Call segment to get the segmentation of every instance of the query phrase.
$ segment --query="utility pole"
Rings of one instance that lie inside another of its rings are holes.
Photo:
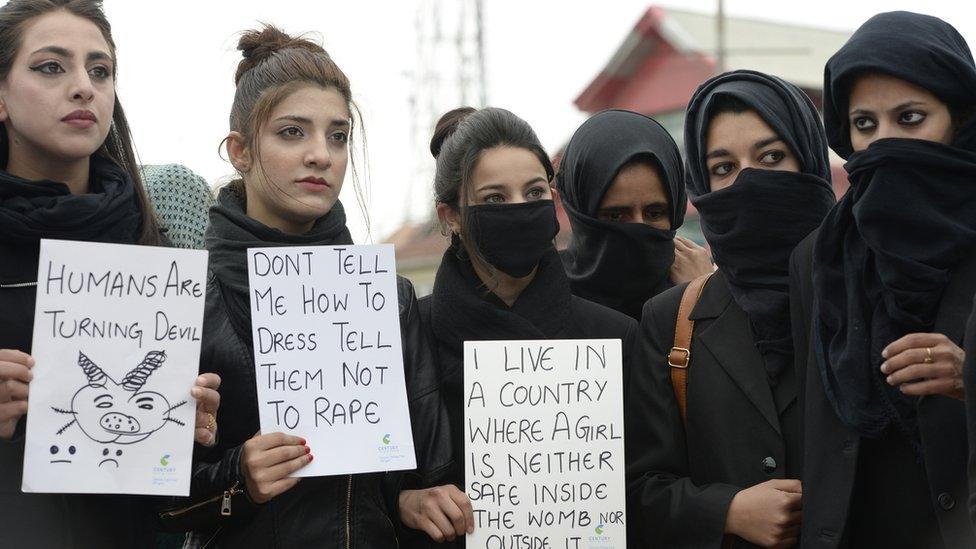
[[[431,209],[431,183],[433,179],[434,162],[429,153],[429,141],[436,123],[443,113],[465,104],[478,108],[487,106],[485,66],[485,38],[482,0],[417,0],[414,18],[416,60],[413,68],[408,74],[410,85],[408,104],[410,112],[412,167],[409,176],[408,204],[404,212],[404,221],[427,220]]]
[[[726,71],[726,53],[725,30],[724,0],[717,0],[716,31],[716,59],[717,65],[716,70],[719,75]]]

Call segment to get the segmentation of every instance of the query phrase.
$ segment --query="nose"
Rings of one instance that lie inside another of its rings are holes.
[[[86,70],[81,69],[74,72],[69,93],[73,101],[89,102],[93,100],[95,91],[90,76]]]
[[[119,412],[110,412],[102,416],[100,423],[103,429],[111,433],[118,434],[129,434],[138,433],[140,429],[140,424],[135,418]]]
[[[303,161],[306,168],[315,168],[321,170],[325,170],[332,166],[332,160],[326,137],[320,135],[308,141],[309,145]]]

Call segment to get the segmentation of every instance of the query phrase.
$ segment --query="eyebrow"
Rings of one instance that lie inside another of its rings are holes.
[[[775,135],[770,137],[762,139],[753,144],[752,149],[757,150],[774,143],[784,141],[781,137]],[[728,150],[724,149],[716,149],[706,154],[705,159],[708,160],[714,158],[728,156],[732,156]]]
[[[103,399],[107,398],[111,400],[112,398],[110,394],[103,394],[98,396],[93,399],[95,401],[100,401],[98,400]]]
[[[312,125],[314,123],[310,118],[296,115],[285,115],[275,119],[275,121],[291,121],[302,124]],[[344,119],[333,119],[330,124],[330,126],[339,126],[346,127],[350,126],[349,121]]]
[[[74,57],[73,53],[65,48],[57,46],[45,46],[33,52],[31,55],[39,53],[49,53],[63,57],[70,58]],[[112,61],[111,57],[108,53],[101,51],[92,51],[87,54],[86,59],[88,62],[93,61]]]
[[[927,102],[915,100],[909,100],[894,107],[888,110],[889,113],[893,113],[914,106],[926,105]],[[850,115],[859,114],[864,114],[869,115],[876,114],[871,110],[858,107],[851,109]]]
[[[153,397],[148,396],[144,396],[136,400],[136,404],[137,403],[148,401],[152,401],[154,400]]]
[[[628,211],[632,208],[630,206],[616,205],[612,205],[600,208],[599,208],[598,212],[619,212]],[[667,208],[669,204],[665,201],[655,201],[643,205],[642,208],[655,207],[662,207]]]

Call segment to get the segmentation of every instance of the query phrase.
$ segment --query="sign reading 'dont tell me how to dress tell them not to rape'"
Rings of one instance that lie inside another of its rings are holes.
[[[475,532],[467,537],[468,549],[489,549],[514,547],[538,549],[620,549],[626,546],[621,340],[606,340],[564,340],[465,342],[464,353],[464,431],[467,493],[475,510]]]
[[[53,240],[41,240],[32,349],[35,364],[31,380],[22,489],[28,492],[147,494],[185,496],[189,494],[196,404],[190,393],[198,373],[207,268],[207,251]]]
[[[301,477],[412,469],[416,467],[404,374],[393,245],[334,246],[249,248],[248,261],[255,373],[262,433],[279,431],[305,438],[316,459],[294,474]]]

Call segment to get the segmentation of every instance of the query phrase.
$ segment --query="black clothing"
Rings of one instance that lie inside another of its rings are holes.
[[[790,254],[798,243],[818,226],[835,201],[830,184],[822,178],[806,174],[772,170],[746,169],[740,173],[733,184],[725,188],[694,197],[692,201],[700,215],[702,229],[720,268],[727,278],[735,303],[747,314],[757,348],[764,359],[770,383],[775,383],[786,369],[793,369],[793,349],[789,321],[788,267]]]
[[[689,104],[685,127],[685,141],[687,164],[686,172],[688,192],[693,197],[710,192],[710,181],[706,160],[706,140],[710,123],[717,105],[726,97],[737,100],[756,112],[786,144],[799,160],[801,172],[830,181],[830,168],[825,137],[817,110],[807,95],[797,87],[777,77],[749,70],[736,70],[717,76],[700,85]]]
[[[796,352],[804,446],[802,476],[804,480],[802,547],[858,547],[850,537],[890,540],[897,533],[910,539],[928,539],[925,515],[917,515],[916,486],[920,479],[926,479],[925,501],[936,517],[942,541],[947,549],[975,547],[976,541],[963,502],[967,501],[968,487],[966,475],[967,445],[964,403],[939,394],[915,399],[914,407],[920,431],[921,456],[903,450],[909,443],[901,432],[887,430],[880,442],[868,441],[840,420],[825,392],[822,376],[817,366],[815,350],[809,347],[815,293],[812,276],[817,233],[813,233],[798,246],[791,258],[790,274],[792,327],[797,350],[810,348],[809,353]],[[962,341],[965,320],[969,315],[976,286],[976,257],[972,256],[953,269],[940,301],[932,331],[944,334],[958,344]],[[902,471],[897,478],[885,477],[894,485],[881,490],[880,472],[865,480],[860,475],[869,468],[875,470]],[[885,508],[889,513],[881,524],[855,512],[865,509],[875,513]],[[891,499],[897,497],[913,498],[900,505]],[[911,546],[896,539],[892,546]],[[898,524],[899,530],[891,530],[891,524]],[[873,524],[882,530],[869,531]],[[891,436],[902,437],[900,441],[892,441]]]
[[[0,312],[0,348],[31,352],[36,290],[31,284],[37,280],[40,238],[48,238],[128,244],[136,244],[143,215],[133,186],[124,171],[101,159],[93,158],[89,194],[71,195],[66,185],[48,181],[26,181],[0,171]],[[0,544],[5,547],[60,548],[126,548],[151,546],[153,542],[152,506],[158,499],[144,496],[21,493],[25,418],[21,418],[12,440],[0,440]]]
[[[976,499],[971,495],[976,493],[976,398],[966,398],[966,404],[969,450],[968,472],[970,497],[968,503],[970,517],[972,524],[976,529]],[[976,299],[974,299],[972,311],[967,324],[964,345],[966,356],[964,370],[965,395],[976,395]]]
[[[559,229],[553,200],[536,200],[513,205],[502,203],[497,204],[487,203],[468,206],[464,208],[468,235],[489,264],[494,268],[512,277],[521,278],[530,275],[542,256],[550,249]]]
[[[881,73],[898,78],[926,89],[952,107],[970,109],[976,99],[976,71],[972,54],[964,38],[952,25],[936,17],[903,11],[880,13],[867,20],[826,63],[823,93],[823,115],[830,147],[843,158],[848,158],[853,152],[850,139],[849,116],[850,89],[857,76],[866,73]]]
[[[556,184],[572,227],[571,240],[561,257],[570,281],[573,294],[619,311],[639,320],[644,301],[672,286],[668,271],[674,261],[674,234],[682,224],[687,206],[680,153],[673,139],[661,125],[644,115],[622,110],[608,110],[596,114],[583,123],[571,139],[561,160]],[[670,230],[657,229],[641,223],[621,223],[597,219],[599,207],[607,191],[622,168],[635,160],[646,160],[653,165],[670,201],[669,218],[671,222]]]
[[[726,275],[733,298],[749,318],[756,344],[764,358],[771,382],[792,365],[792,346],[788,315],[788,256],[799,242],[819,225],[834,203],[826,141],[816,108],[803,91],[780,78],[753,71],[742,70],[725,73],[708,80],[697,89],[689,104],[685,127],[685,141],[687,149],[687,187],[692,203],[699,211],[702,231],[719,267]],[[710,120],[718,114],[725,99],[733,99],[753,110],[788,147],[800,165],[800,173],[771,170],[747,169],[741,171],[731,186],[713,192],[705,159]]]
[[[225,189],[212,211],[206,242],[211,251],[211,275],[208,287],[202,342],[201,369],[221,375],[221,413],[218,418],[219,439],[216,447],[196,460],[190,494],[196,503],[215,498],[212,503],[171,516],[171,528],[195,529],[190,538],[190,544],[210,543],[209,547],[391,547],[396,545],[397,492],[405,484],[404,473],[379,473],[305,478],[293,488],[258,506],[243,493],[232,496],[232,516],[220,516],[220,495],[235,485],[242,489],[245,485],[239,465],[244,444],[260,428],[250,323],[249,305],[236,320],[232,301],[247,300],[246,248],[259,246],[320,245],[350,243],[339,203],[303,237],[289,236],[245,218],[240,198]],[[397,285],[406,382],[418,465],[410,483],[419,486],[436,485],[451,467],[444,410],[437,387],[436,369],[420,330],[415,294],[408,280],[399,277]],[[243,287],[239,275],[243,271]]]
[[[827,395],[841,420],[867,437],[877,437],[890,426],[896,427],[917,449],[919,439],[914,400],[886,382],[880,367],[884,347],[908,333],[932,331],[940,301],[953,269],[976,251],[976,144],[957,143],[955,147],[912,139],[884,139],[875,142],[866,150],[853,153],[846,166],[853,186],[826,219],[815,246],[814,280],[814,334],[812,340]]]
[[[720,269],[710,278],[689,318],[695,321],[688,374],[687,428],[683,424],[674,395],[667,356],[674,342],[675,322],[686,283],[670,289],[647,302],[641,324],[639,366],[631,373],[625,401],[629,402],[626,415],[628,479],[628,545],[635,547],[720,547],[729,505],[737,491],[774,478],[798,478],[800,445],[794,371],[788,368],[774,388],[768,382],[763,358],[754,344],[746,314],[732,298],[725,274]],[[750,546],[742,539],[735,546]]]
[[[457,258],[457,247],[453,246],[445,252],[436,276],[433,293],[419,301],[421,321],[435,351],[436,360],[441,370],[442,393],[451,423],[451,447],[456,467],[449,481],[464,489],[463,400],[463,342],[473,340],[551,339],[622,339],[624,387],[627,386],[637,326],[634,320],[620,313],[572,295],[560,261],[554,249],[544,256],[533,279],[510,308],[486,289],[467,260]],[[452,543],[436,547],[464,547],[464,539]]]
[[[687,190],[700,215],[703,232],[714,253],[718,269],[708,282],[689,318],[695,321],[690,350],[688,378],[687,425],[683,424],[674,394],[668,361],[685,284],[654,297],[646,306],[641,324],[641,360],[643,367],[633,374],[628,394],[628,499],[632,526],[629,539],[634,546],[675,547],[720,547],[730,504],[737,491],[774,478],[799,479],[800,445],[795,373],[789,311],[788,276],[789,252],[817,225],[833,203],[825,141],[814,106],[800,90],[778,78],[751,71],[736,71],[715,77],[699,87],[689,104],[685,134],[688,151]],[[709,120],[718,113],[713,108],[728,95],[756,111],[799,160],[801,173],[753,169],[742,170],[731,185],[713,192],[705,164]],[[735,546],[750,546],[746,541],[734,538]]]

